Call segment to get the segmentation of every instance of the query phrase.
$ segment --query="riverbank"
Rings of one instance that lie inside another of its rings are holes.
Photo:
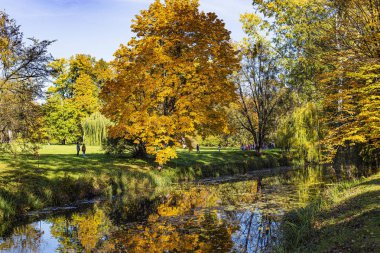
[[[172,161],[161,171],[156,170],[153,160],[145,160],[126,157],[111,157],[104,154],[99,147],[88,147],[87,158],[75,156],[75,146],[56,146],[52,145],[43,147],[38,156],[20,156],[1,155],[0,160],[0,235],[13,223],[24,214],[33,210],[38,210],[50,206],[60,206],[72,203],[79,200],[90,199],[99,196],[109,197],[115,195],[127,193],[137,193],[150,188],[164,187],[172,183],[203,178],[239,174],[261,169],[288,165],[279,150],[265,150],[261,156],[256,156],[253,151],[241,151],[237,149],[226,149],[218,152],[216,148],[202,149],[200,153],[179,150],[179,158]]]
[[[342,182],[329,188],[319,197],[304,207],[291,212],[284,217],[282,228],[284,235],[282,247],[278,250],[281,252],[376,252],[380,247],[380,172],[370,177],[350,182]]]

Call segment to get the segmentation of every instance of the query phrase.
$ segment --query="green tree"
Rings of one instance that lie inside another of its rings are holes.
[[[236,76],[237,91],[239,95],[239,113],[237,116],[241,126],[249,132],[255,142],[257,151],[262,149],[271,129],[274,129],[275,116],[280,112],[283,99],[287,91],[279,75],[279,68],[276,53],[272,50],[269,42],[260,35],[258,27],[261,23],[260,17],[250,14],[242,15],[243,26],[248,36],[240,43],[239,48],[242,60],[241,65],[241,70]]]
[[[59,142],[63,144],[74,142],[81,138],[82,134],[78,126],[78,121],[77,123],[79,117],[77,108],[75,108],[73,104],[56,94],[51,94],[53,95],[48,95],[47,101],[44,105],[44,110],[46,129],[49,141],[54,142]]]
[[[99,95],[100,90],[106,80],[110,77],[111,73],[107,63],[102,60],[96,61],[96,59],[88,55],[79,54],[67,59],[60,59],[56,60],[50,64],[53,70],[53,75],[54,80],[53,85],[48,91],[49,97],[45,106],[45,115],[47,128],[51,140],[59,141],[63,143],[76,141],[82,137],[84,133],[82,126],[82,121],[91,115],[99,111],[101,106]]]
[[[99,112],[95,112],[88,117],[86,118],[82,121],[83,135],[84,142],[91,145],[101,145],[107,138],[108,127],[110,126],[110,121],[104,116]]]
[[[319,162],[320,158],[321,140],[322,130],[320,126],[321,122],[319,116],[321,108],[317,104],[310,102],[301,107],[297,107],[290,113],[280,119],[278,123],[279,123],[275,134],[277,146],[285,149],[289,151],[292,150],[299,162],[303,163],[304,161],[311,162]]]
[[[23,39],[23,35],[15,21],[8,16],[5,12],[0,11],[0,142],[8,142],[13,138],[19,137],[27,142],[35,142],[39,140],[41,125],[40,114],[41,108],[35,101],[43,95],[42,89],[49,74],[49,69],[48,64],[51,58],[47,51],[48,46],[51,45],[52,41],[39,41],[33,38],[26,42]]]

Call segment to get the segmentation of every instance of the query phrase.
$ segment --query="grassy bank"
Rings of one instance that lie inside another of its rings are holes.
[[[179,157],[171,162],[161,171],[156,170],[153,160],[145,160],[126,157],[112,157],[104,154],[100,147],[87,147],[87,157],[77,156],[75,146],[50,145],[43,147],[38,156],[30,155],[21,155],[15,156],[3,154],[0,158],[0,234],[14,222],[21,215],[29,211],[51,206],[63,205],[97,196],[111,196],[116,194],[136,192],[168,185],[170,183],[201,178],[236,174],[259,169],[286,165],[281,158],[281,152],[277,150],[267,150],[259,157],[254,155],[254,151],[241,151],[237,149],[226,149],[218,152],[216,148],[202,149],[200,153],[179,150]]]
[[[343,182],[329,188],[319,197],[303,208],[294,211],[286,215],[283,222],[282,228],[284,235],[281,247],[278,251],[289,252],[376,252],[380,247],[380,172],[370,177],[350,182]]]

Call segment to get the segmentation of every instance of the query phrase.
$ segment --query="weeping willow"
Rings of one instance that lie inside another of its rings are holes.
[[[288,150],[292,149],[300,160],[300,161],[317,162],[320,160],[320,139],[321,131],[318,116],[318,106],[313,103],[308,103],[300,107],[295,109],[293,113],[284,118],[280,121],[276,136],[278,145],[287,149]]]
[[[85,143],[89,145],[101,145],[101,144],[107,137],[107,128],[110,124],[110,121],[104,116],[99,112],[95,112],[88,117],[86,118],[82,121],[83,137]]]

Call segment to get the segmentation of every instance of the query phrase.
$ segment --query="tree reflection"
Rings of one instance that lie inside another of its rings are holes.
[[[43,233],[37,226],[39,224],[31,224],[29,225],[21,226],[14,229],[12,236],[3,241],[2,242],[0,238],[0,250],[5,250],[13,252],[39,252],[41,237]]]
[[[109,232],[111,224],[107,216],[102,209],[95,207],[94,209],[82,214],[75,214],[70,217],[64,217],[54,218],[50,220],[52,223],[51,234],[58,239],[60,245],[57,250],[60,252],[91,252],[99,246],[104,238]]]
[[[247,211],[239,213],[238,216],[240,228],[233,236],[234,244],[234,249],[239,252],[269,252],[271,247],[276,243],[277,237],[278,217],[274,215],[270,214],[265,214],[258,210],[247,210]]]
[[[279,236],[278,228],[281,215],[297,203],[309,201],[312,195],[316,193],[324,180],[322,172],[318,170],[307,170],[293,171],[284,176],[266,177],[253,180],[202,185],[181,185],[164,193],[140,196],[135,195],[96,205],[90,210],[49,219],[51,225],[50,232],[59,242],[57,252],[201,252],[271,252]],[[31,252],[38,252],[39,239],[42,232],[33,226],[28,225],[16,230],[12,237],[0,243],[0,249],[25,249]]]
[[[119,230],[111,234],[109,239],[104,245],[102,252],[112,249],[115,252],[134,252],[138,253],[153,252],[217,252],[227,252],[231,250],[233,246],[233,242],[231,238],[232,233],[237,229],[219,218],[216,212],[206,212],[204,213],[198,213],[193,216],[180,216],[176,217],[170,216],[162,217],[151,220],[146,223],[133,226]]]

